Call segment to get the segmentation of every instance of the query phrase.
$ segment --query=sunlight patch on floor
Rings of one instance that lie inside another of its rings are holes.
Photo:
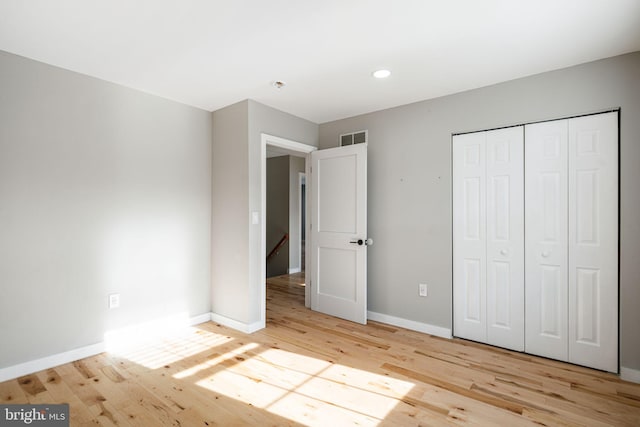
[[[145,334],[126,334],[116,337],[111,337],[107,351],[112,354],[129,360],[150,369],[157,369],[180,361],[204,352],[209,352],[216,347],[223,345],[235,339],[228,336],[214,333],[195,327],[186,327],[167,332],[158,331],[158,334],[149,333]]]
[[[241,360],[235,359],[237,363],[220,370],[197,382],[199,386],[265,410],[288,419],[308,425],[323,425],[352,423],[360,425],[377,425],[393,410],[396,405],[413,387],[412,383],[350,367],[281,350],[269,348],[250,357],[251,352],[246,353],[247,359]]]
[[[312,357],[243,338],[212,331],[206,324],[198,327],[187,327],[161,331],[156,334],[137,329],[130,334],[118,335],[119,340],[112,341],[110,353],[127,359],[148,369],[170,368],[173,379],[179,381],[188,381],[214,393],[228,397],[298,423],[319,426],[352,424],[357,425],[376,426],[392,413],[397,404],[412,390],[415,384],[388,376],[354,368],[344,363],[338,364],[320,357]]]
[[[215,366],[225,361],[239,358],[245,353],[258,347],[258,344],[254,343],[249,343],[222,355],[211,358],[204,362],[184,370],[173,375],[173,378],[182,379],[195,375],[197,373]]]

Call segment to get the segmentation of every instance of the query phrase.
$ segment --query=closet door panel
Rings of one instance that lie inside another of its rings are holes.
[[[486,144],[484,132],[453,136],[453,243],[454,269],[453,273],[454,303],[454,336],[485,342],[487,337],[486,324],[486,250]]]
[[[526,304],[525,323],[525,352],[561,360],[568,360],[568,275],[567,226],[568,180],[567,171],[568,141],[567,137],[568,125],[567,119],[525,126],[525,272],[525,300]]]
[[[618,371],[618,150],[618,114],[615,112],[576,118],[569,121],[569,341],[569,361],[579,364],[613,372]]]
[[[524,247],[523,140],[523,126],[486,132],[487,228],[487,343],[519,351],[524,351]]]

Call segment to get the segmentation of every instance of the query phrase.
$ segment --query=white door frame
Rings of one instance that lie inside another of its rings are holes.
[[[306,263],[303,269],[302,262],[302,217],[302,210],[301,203],[304,202],[305,204],[305,232],[306,230],[306,223],[308,222],[306,216],[306,192],[305,194],[305,198],[303,201],[302,190],[303,185],[307,186],[306,185],[306,158],[305,161],[305,172],[298,172],[298,185],[297,189],[298,195],[298,230],[299,234],[298,239],[298,249],[299,271],[306,271]]]
[[[298,155],[304,154],[305,162],[305,172],[309,177],[309,166],[310,168],[309,154],[319,148],[310,145],[287,139],[263,133],[261,133],[261,203],[259,216],[261,225],[260,245],[261,247],[261,283],[260,285],[261,323],[265,328],[266,324],[266,220],[266,185],[267,181],[266,174],[267,147],[268,145],[280,148]],[[307,255],[310,242],[309,221],[305,223],[307,239],[306,238],[305,249]],[[305,287],[305,306],[310,307],[310,293],[308,287]],[[306,211],[309,212],[309,205],[306,201]],[[308,265],[305,261],[305,270],[308,271]]]

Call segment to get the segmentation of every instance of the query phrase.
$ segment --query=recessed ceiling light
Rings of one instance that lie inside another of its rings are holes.
[[[281,81],[277,80],[272,83],[273,84],[271,85],[277,89],[282,89],[287,84],[283,81]]]
[[[391,75],[391,71],[385,69],[381,69],[374,72],[373,71],[373,75],[375,78],[382,79],[389,77]]]

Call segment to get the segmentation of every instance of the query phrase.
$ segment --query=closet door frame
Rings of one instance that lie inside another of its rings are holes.
[[[619,109],[522,125],[524,130],[524,273],[524,352],[613,372],[619,372]],[[454,134],[452,140],[453,276],[453,308],[452,319],[454,336],[509,348],[491,337],[491,330],[495,322],[490,312],[500,305],[490,308],[489,295],[497,292],[491,288],[489,265],[495,257],[490,248],[491,197],[490,182],[493,173],[489,167],[487,131],[466,134]],[[476,220],[475,253],[463,249],[469,241],[462,211],[465,196],[459,190],[464,180],[475,181]],[[467,141],[485,147],[475,151],[475,172],[459,176],[465,153],[457,141]],[[532,163],[536,132],[556,128],[556,134],[538,135],[539,155],[548,159]],[[534,226],[529,221],[536,216],[543,222]],[[557,148],[556,160],[549,160]],[[469,281],[471,270],[476,279]]]

